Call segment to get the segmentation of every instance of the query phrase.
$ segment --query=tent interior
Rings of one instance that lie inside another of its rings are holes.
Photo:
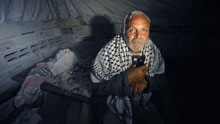
[[[89,124],[93,123],[94,118],[89,101],[89,96],[83,96],[75,94],[61,86],[48,84],[44,82],[41,86],[41,98],[40,103],[27,107],[17,108],[15,100],[20,90],[25,79],[29,73],[38,63],[47,62],[54,58],[59,51],[66,49],[74,51],[79,61],[77,65],[78,71],[83,71],[77,75],[81,78],[77,82],[90,92],[90,90],[84,82],[90,78],[89,73],[94,59],[101,48],[117,34],[121,34],[121,29],[124,17],[130,12],[136,10],[140,10],[146,13],[150,19],[150,37],[160,50],[165,62],[165,78],[162,79],[158,78],[157,90],[152,97],[152,102],[156,107],[164,123],[165,124],[190,124],[199,123],[201,124],[205,122],[204,114],[205,110],[204,106],[209,100],[208,91],[214,91],[217,74],[217,70],[219,47],[217,44],[217,35],[220,25],[218,17],[219,16],[217,2],[201,0],[179,0],[178,2],[174,0],[71,0],[0,0],[0,123],[4,124],[11,123],[16,124],[20,123],[25,124],[71,124]],[[106,115],[103,121],[106,124],[111,124],[116,123],[113,115]],[[141,115],[144,121],[146,116]]]

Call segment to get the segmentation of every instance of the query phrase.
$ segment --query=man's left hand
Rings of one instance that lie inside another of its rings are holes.
[[[131,93],[132,93],[132,92],[136,94],[142,92],[147,86],[147,81],[144,79],[140,81],[133,84],[132,84],[130,89]]]

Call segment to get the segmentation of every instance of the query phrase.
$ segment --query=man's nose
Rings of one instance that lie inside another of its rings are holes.
[[[141,36],[141,32],[139,31],[137,31],[135,35],[135,38],[140,38]]]

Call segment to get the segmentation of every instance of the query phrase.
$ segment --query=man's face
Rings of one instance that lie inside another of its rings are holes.
[[[133,15],[133,16],[129,22],[128,24],[128,28],[126,32],[128,43],[129,48],[133,51],[136,52],[137,52],[141,51],[144,46],[144,45],[148,39],[149,33],[149,23],[147,19],[142,15]]]

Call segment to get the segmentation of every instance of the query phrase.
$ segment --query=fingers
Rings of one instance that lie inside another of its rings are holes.
[[[142,73],[145,75],[147,73],[147,69],[143,69],[145,70],[142,70]]]
[[[145,88],[148,84],[148,83],[144,78],[143,83],[145,86]]]
[[[141,68],[142,70],[147,69],[146,66],[147,65],[143,65],[137,68]]]
[[[136,67],[136,65],[131,65],[133,66],[129,69],[128,74],[128,79],[129,83],[131,83],[135,81],[137,76]]]
[[[130,94],[135,93],[136,95],[137,89],[138,88],[136,83],[135,83],[133,84],[132,84],[130,88],[130,93],[132,93]]]
[[[136,94],[142,92],[147,86],[147,82],[144,78],[142,81],[138,82],[132,84],[130,89],[131,93],[135,93]]]
[[[132,84],[130,88],[130,92],[132,95],[133,91],[133,87],[134,88]]]
[[[132,83],[130,87],[130,93],[135,93],[135,91],[136,83]]]
[[[143,66],[140,66],[143,72],[147,72],[147,70],[146,65],[141,65]]]
[[[140,78],[144,78],[145,74],[146,76],[147,70],[146,65],[140,66],[141,67],[136,67],[136,65],[131,65],[133,66],[129,69],[128,74],[128,81],[130,84],[135,82],[136,81],[142,79]]]
[[[136,67],[141,70],[142,73],[146,74],[147,73],[147,69],[146,65],[143,65],[139,67]]]
[[[139,87],[139,83],[136,83],[134,88],[134,92],[135,94],[138,93]]]

